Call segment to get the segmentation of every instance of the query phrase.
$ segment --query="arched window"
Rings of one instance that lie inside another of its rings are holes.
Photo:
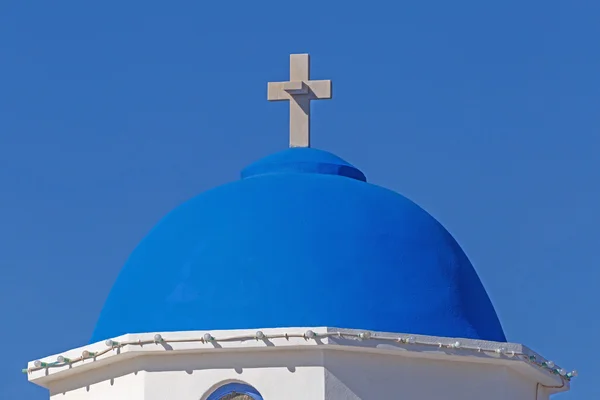
[[[254,388],[246,384],[240,383],[235,382],[226,384],[218,388],[212,393],[208,396],[207,400],[263,400],[263,398],[258,391]]]

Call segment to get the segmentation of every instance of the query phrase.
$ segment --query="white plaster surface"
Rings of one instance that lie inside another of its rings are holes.
[[[245,382],[257,388],[267,400],[448,399],[497,399],[534,400],[547,399],[549,394],[568,389],[568,384],[561,388],[544,389],[544,386],[560,386],[559,378],[515,358],[486,354],[467,350],[399,343],[377,339],[391,335],[387,333],[373,333],[373,339],[361,340],[344,337],[344,332],[357,334],[363,331],[320,328],[263,329],[267,336],[281,336],[264,340],[252,339],[257,330],[210,332],[216,338],[226,339],[208,344],[199,341],[133,345],[110,351],[96,359],[70,365],[33,371],[29,377],[31,381],[48,388],[52,399],[79,400],[113,399],[150,400],[177,399],[204,400],[211,391],[222,384],[233,381]],[[474,346],[489,350],[501,346],[510,351],[527,353],[532,351],[520,345],[461,339],[462,346]],[[201,338],[205,332],[163,332],[164,340],[175,340]],[[84,350],[95,351],[107,348],[103,342],[62,353],[73,360]],[[283,333],[301,336],[309,329],[322,335],[337,332],[333,336],[307,340],[301,337],[281,337]],[[452,343],[456,338],[440,338],[415,335],[419,343]],[[121,336],[115,340],[134,342],[154,337],[154,333]],[[48,362],[56,361],[56,355],[42,360]]]
[[[386,354],[365,354],[346,352],[325,352],[325,399],[332,400],[409,399],[433,399],[456,400],[474,399],[497,400],[524,400],[535,399],[536,383],[515,372],[511,368],[500,365],[404,358],[400,359]],[[538,400],[549,398],[539,395]]]
[[[56,381],[52,381],[48,387],[51,399],[80,400],[78,399],[93,400],[142,400],[146,399],[145,394],[145,379],[147,375],[145,371],[140,369],[141,364],[135,359],[128,359],[120,363],[95,369],[91,373],[85,374],[77,374]]]
[[[245,354],[226,353],[226,354],[154,356],[133,359],[120,368],[115,368],[111,378],[101,373],[78,375],[66,380],[54,382],[49,386],[51,399],[78,400],[104,399],[161,400],[169,399],[188,400],[203,400],[219,386],[229,382],[244,382],[258,389],[265,399],[286,399],[293,400],[324,399],[324,389],[323,356],[320,350],[306,352],[292,351]]]

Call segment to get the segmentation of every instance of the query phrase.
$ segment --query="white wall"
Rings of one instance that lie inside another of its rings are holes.
[[[318,400],[324,398],[323,351],[317,349],[310,351],[262,351],[189,355],[191,354],[167,356],[163,355],[146,356],[128,360],[111,367],[96,369],[50,385],[51,399],[72,400],[163,400],[167,399],[188,400],[203,400],[220,384],[233,381],[244,382],[258,389],[266,400]]]
[[[316,349],[298,350],[215,352],[191,354],[152,354],[121,361],[113,365],[94,369],[51,384],[50,389],[53,400],[205,400],[209,393],[221,384],[232,381],[245,382],[259,390],[266,400],[376,400],[380,399],[417,400],[435,399],[454,400],[478,399],[491,400],[535,400],[536,384],[504,365],[420,358],[414,358],[375,353]],[[548,399],[544,390],[540,390],[538,400]]]
[[[69,378],[54,382],[49,387],[51,399],[78,400],[144,400],[144,385],[146,374],[141,368],[141,359],[131,359],[108,367],[98,368],[84,374],[78,374]]]
[[[313,400],[323,399],[324,390],[323,355],[320,350],[312,351],[290,351],[216,354],[209,357],[202,355],[198,357],[188,355],[181,357],[173,357],[163,362],[164,357],[158,357],[160,368],[150,368],[145,382],[146,400],[161,400],[175,398],[179,400],[203,400],[221,383],[229,381],[242,381],[256,388],[263,396],[265,400]]]
[[[535,400],[535,383],[526,380],[508,367],[498,365],[400,357],[389,355],[335,351],[331,351],[324,354],[325,368],[325,386],[326,400],[360,400],[383,399],[416,400],[432,399],[457,400],[475,399],[490,400]],[[538,400],[547,399],[540,391]]]

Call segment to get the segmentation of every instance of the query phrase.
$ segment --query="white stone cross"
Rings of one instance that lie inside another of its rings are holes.
[[[310,101],[318,99],[330,99],[332,96],[332,86],[330,80],[310,80],[310,59],[308,54],[292,54],[290,57],[290,80],[287,82],[268,82],[268,101],[290,100],[290,147],[310,147]]]

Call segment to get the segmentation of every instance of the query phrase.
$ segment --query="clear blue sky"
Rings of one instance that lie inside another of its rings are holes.
[[[289,52],[311,52],[313,78],[334,80],[334,100],[313,103],[313,146],[334,152],[364,170],[370,181],[393,189],[416,201],[444,224],[468,253],[491,297],[510,341],[521,342],[568,368],[581,371],[571,391],[558,399],[591,399],[600,396],[596,342],[600,334],[599,304],[600,183],[600,4],[597,0],[547,1],[316,1],[181,1],[44,1],[2,0],[0,4],[0,329],[4,345],[0,367],[0,399],[37,400],[47,398],[45,391],[27,383],[20,371],[28,361],[85,344],[117,273],[136,244],[165,213],[201,191],[236,178],[243,165],[287,146],[287,104],[266,101],[266,81],[287,79]]]

